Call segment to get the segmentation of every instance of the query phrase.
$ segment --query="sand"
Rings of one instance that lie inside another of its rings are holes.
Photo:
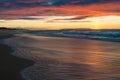
[[[12,31],[8,30],[3,29],[5,30],[0,30],[0,41],[1,39],[0,48],[0,80],[23,80],[20,73],[22,69],[23,69],[33,64],[35,62],[28,60],[24,59],[16,57],[16,56],[11,55],[12,52],[14,52],[13,48],[12,48],[9,46],[4,44],[3,42],[4,40],[2,39],[8,38],[13,36],[15,34],[10,34],[13,33]]]
[[[109,42],[93,40],[81,39],[70,38],[56,37],[48,37],[42,36],[28,35],[22,34],[24,35],[19,34],[21,35],[15,38],[9,39],[6,40],[6,44],[8,44],[14,47],[16,51],[13,54],[17,56],[25,58],[30,60],[34,60],[35,62],[35,64],[23,70],[22,71],[22,75],[25,79],[26,80],[120,80],[120,61],[119,63],[120,57],[120,48],[119,50],[120,45],[119,43]]]

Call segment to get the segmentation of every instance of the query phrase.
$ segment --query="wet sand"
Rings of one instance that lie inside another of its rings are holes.
[[[23,80],[23,78],[21,76],[20,71],[25,68],[33,64],[34,63],[28,60],[25,60],[14,56],[10,54],[14,51],[11,49],[12,48],[6,45],[0,44],[0,65],[1,63],[0,68],[0,77],[1,75],[0,79],[3,80]]]
[[[21,72],[20,74],[21,70],[22,70],[27,67],[33,64],[33,61],[28,60],[24,59],[11,55],[14,51],[13,48],[12,48],[9,46],[4,44],[3,41],[4,43],[3,39],[13,37],[13,34],[11,34],[11,31],[5,30],[0,30],[0,33],[5,33],[3,34],[4,35],[0,34],[0,41],[1,39],[0,47],[0,80],[23,80],[22,76],[21,78]]]
[[[98,41],[94,40],[78,39],[71,38],[53,37],[38,36],[32,35],[21,35],[13,39],[10,39],[6,40],[6,44],[8,44],[14,47],[15,47],[16,51],[13,54],[20,57],[35,61],[35,64],[26,69],[22,70],[22,76],[27,80],[120,80],[120,53],[120,48],[119,50],[120,44],[118,43],[110,42]]]

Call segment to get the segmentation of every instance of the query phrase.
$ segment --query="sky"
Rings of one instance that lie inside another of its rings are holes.
[[[0,27],[18,28],[37,29],[58,29],[75,28],[82,28],[101,29],[120,29],[120,0],[1,0],[0,3]]]

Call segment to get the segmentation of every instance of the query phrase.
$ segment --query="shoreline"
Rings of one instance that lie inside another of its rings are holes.
[[[28,59],[33,60],[38,63],[36,63],[32,66],[24,70],[23,71],[23,75],[26,80],[28,79],[35,80],[40,80],[38,79],[45,80],[49,79],[53,80],[57,78],[58,79],[65,79],[67,78],[63,75],[68,75],[68,80],[81,80],[82,77],[83,79],[84,80],[93,79],[100,80],[105,79],[103,80],[115,79],[119,79],[119,77],[115,75],[119,75],[120,72],[115,70],[119,70],[118,66],[119,62],[116,61],[119,61],[119,44],[115,43],[108,42],[98,41],[79,39],[68,38],[52,37],[26,35],[22,35],[14,39],[9,39],[7,43],[12,46],[15,47],[17,46],[17,54],[15,55]],[[84,72],[86,73],[81,73]]]
[[[113,60],[119,60],[119,58],[116,58],[120,55],[114,53],[119,53],[119,44],[110,42],[102,41],[97,41],[99,40],[94,41],[89,39],[80,39],[70,38],[60,37],[44,36],[26,35],[22,35],[22,37],[20,33],[20,36],[13,38],[9,38],[7,43],[7,41],[5,39],[0,39],[1,40],[2,40],[0,46],[1,55],[0,60],[2,64],[1,68],[2,79],[5,80],[25,80],[32,79],[30,80],[41,79],[41,80],[48,79],[58,79],[63,79],[59,77],[61,76],[65,79],[67,78],[63,76],[65,75],[69,75],[68,79],[73,79],[77,80],[77,78],[79,78],[83,77],[84,79],[85,80],[89,79],[95,76],[96,74],[96,77],[100,77],[99,79],[109,79],[117,79],[117,76],[114,75],[118,74],[119,76],[119,71],[114,73],[112,71],[116,70],[116,69],[120,70],[117,67],[119,63]],[[10,53],[16,53],[17,50],[17,56]],[[104,74],[101,72],[105,72],[107,71],[109,73]],[[81,69],[85,71],[84,75],[81,70]],[[88,75],[86,75],[90,73],[92,77],[91,77]],[[59,74],[62,72],[60,71],[64,71],[62,73],[63,75]],[[92,70],[91,66],[95,68]],[[111,63],[113,64],[114,62],[114,66],[111,65]],[[75,71],[71,73],[71,70]],[[79,76],[74,76],[74,75],[78,75]],[[113,77],[108,77],[108,76],[112,76]],[[23,70],[27,68],[27,70]],[[99,64],[99,67],[95,67],[98,66]],[[38,61],[38,63],[35,62]],[[24,71],[24,73],[21,72]],[[96,54],[91,54],[94,53]],[[75,65],[78,64],[80,65]],[[88,66],[90,67],[85,67]],[[96,72],[98,73],[93,73]],[[58,76],[55,75],[57,74]],[[87,52],[86,50],[87,48]],[[108,62],[109,60],[109,64]],[[107,66],[107,70],[106,68]]]
[[[12,47],[6,44],[4,44],[4,40],[9,38],[14,37],[15,32],[11,30],[7,29],[0,29],[0,34],[1,32],[0,37],[0,65],[1,63],[0,68],[0,75],[1,73],[0,78],[2,80],[24,80],[20,72],[25,68],[26,68],[34,64],[34,61],[25,59],[15,56],[10,53],[13,53],[15,51]]]
[[[1,79],[6,80],[23,80],[23,79],[20,73],[22,69],[23,69],[34,64],[34,62],[29,60],[20,58],[10,54],[11,53],[15,51],[9,46],[4,44],[0,44],[0,52],[1,52],[0,56],[1,54],[0,58],[0,62],[2,65],[0,67]]]

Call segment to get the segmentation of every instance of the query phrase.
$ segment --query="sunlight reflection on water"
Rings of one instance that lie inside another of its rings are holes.
[[[120,53],[120,48],[119,50],[120,45],[119,43],[105,42],[101,41],[89,40],[80,39],[64,38],[58,38],[35,36],[29,35],[25,35],[20,37],[19,37],[9,40],[7,40],[7,43],[15,47],[16,48],[16,52],[14,54],[21,57],[34,60],[37,63],[32,66],[23,70],[22,72],[22,76],[27,80],[120,80]]]

